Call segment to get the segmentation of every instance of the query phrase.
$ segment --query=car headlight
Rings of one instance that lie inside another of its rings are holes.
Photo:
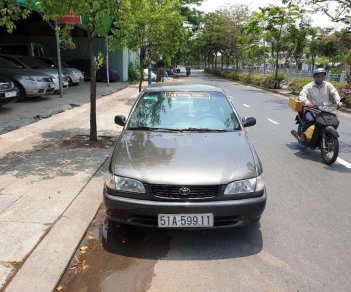
[[[51,79],[58,79],[58,76],[53,75],[49,75],[53,78]]]
[[[112,175],[106,180],[106,184],[108,188],[114,189],[118,191],[122,191],[138,193],[145,193],[145,189],[143,184],[139,181],[134,179]]]
[[[248,179],[236,181],[229,184],[227,186],[224,192],[225,195],[242,194],[262,191],[264,188],[264,176],[263,174],[255,178]]]
[[[25,79],[30,81],[37,82],[42,82],[42,79],[39,77],[37,77],[25,76]]]
[[[29,76],[25,76],[25,79],[32,81],[37,81],[35,79]]]

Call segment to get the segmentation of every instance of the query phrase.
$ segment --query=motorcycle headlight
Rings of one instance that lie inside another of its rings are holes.
[[[106,184],[108,188],[114,189],[118,191],[122,191],[138,193],[145,193],[145,188],[143,184],[140,181],[129,178],[117,176],[111,174],[111,176],[106,180]]]
[[[255,178],[248,179],[236,181],[229,184],[227,186],[224,192],[225,195],[229,195],[240,194],[256,192],[262,191],[264,188],[264,183],[263,174]]]

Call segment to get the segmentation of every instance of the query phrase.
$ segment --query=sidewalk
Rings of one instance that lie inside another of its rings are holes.
[[[112,146],[106,147],[88,147],[84,145],[73,146],[61,142],[77,135],[89,135],[89,123],[90,103],[80,106],[18,129],[0,136],[0,290],[47,292],[54,290],[76,247],[101,203],[103,179],[99,172],[112,150]],[[138,93],[137,88],[130,87],[97,100],[97,115],[98,135],[116,137],[122,128],[114,123],[114,115],[119,114],[127,115]]]

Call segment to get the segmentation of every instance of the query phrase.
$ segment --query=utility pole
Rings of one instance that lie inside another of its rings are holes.
[[[263,42],[263,47],[264,61],[264,74],[266,74],[266,43],[264,39]]]
[[[107,85],[108,87],[110,83],[109,68],[109,53],[108,42],[108,38],[106,35],[105,39],[106,53],[106,71],[107,81]]]
[[[60,98],[64,97],[63,96],[63,90],[62,73],[61,57],[60,46],[59,29],[59,28],[56,21],[55,22],[55,26],[54,31],[55,29],[56,42],[57,52],[58,70],[59,88],[60,94]]]

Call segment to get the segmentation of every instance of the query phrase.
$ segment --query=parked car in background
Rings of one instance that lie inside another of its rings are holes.
[[[128,116],[115,116],[115,123],[124,127],[116,142],[110,163],[103,194],[107,215],[110,220],[125,224],[163,228],[212,228],[237,227],[255,223],[259,220],[265,208],[267,196],[264,181],[263,168],[252,143],[247,136],[245,128],[257,124],[254,117],[245,117],[241,119],[232,101],[220,88],[206,85],[179,85],[177,86],[156,86],[145,89],[138,97]]]
[[[13,82],[9,79],[0,75],[0,106],[3,104],[16,100],[19,93],[18,89],[15,87],[14,86]]]
[[[51,76],[46,74],[43,74],[34,70],[29,69],[25,69],[1,57],[0,58],[0,74],[5,77],[9,79],[13,82],[19,93],[17,100],[23,100],[27,96],[39,96],[53,93],[55,89],[55,85]]]
[[[53,91],[59,91],[59,86],[58,71],[49,67],[47,64],[34,57],[23,56],[5,55],[0,55],[0,56],[24,69],[31,69],[41,73],[46,74],[51,76],[55,85],[55,90]],[[63,80],[63,87],[64,89],[68,88],[68,80],[67,76],[63,74],[62,76]]]
[[[21,56],[36,56],[36,57],[40,56],[44,56],[44,51],[43,47],[40,43],[34,42],[30,42],[26,44],[16,43],[0,43],[0,54],[23,55]]]
[[[78,70],[82,71],[86,80],[90,80],[90,60],[86,59],[72,59],[72,60],[65,62],[67,63],[69,67],[78,69]],[[97,70],[96,75],[96,79],[97,81],[106,82],[107,80],[107,74],[106,65],[103,65]],[[120,77],[116,70],[109,68],[109,81],[111,82],[115,82],[120,80]]]
[[[82,82],[84,82],[84,76],[83,72],[75,68],[71,68],[67,63],[61,62],[62,67],[62,71],[68,78],[69,84],[72,85],[76,85]],[[47,64],[52,68],[58,69],[58,63],[56,59],[55,58],[45,57],[38,57],[41,61],[46,63]]]

